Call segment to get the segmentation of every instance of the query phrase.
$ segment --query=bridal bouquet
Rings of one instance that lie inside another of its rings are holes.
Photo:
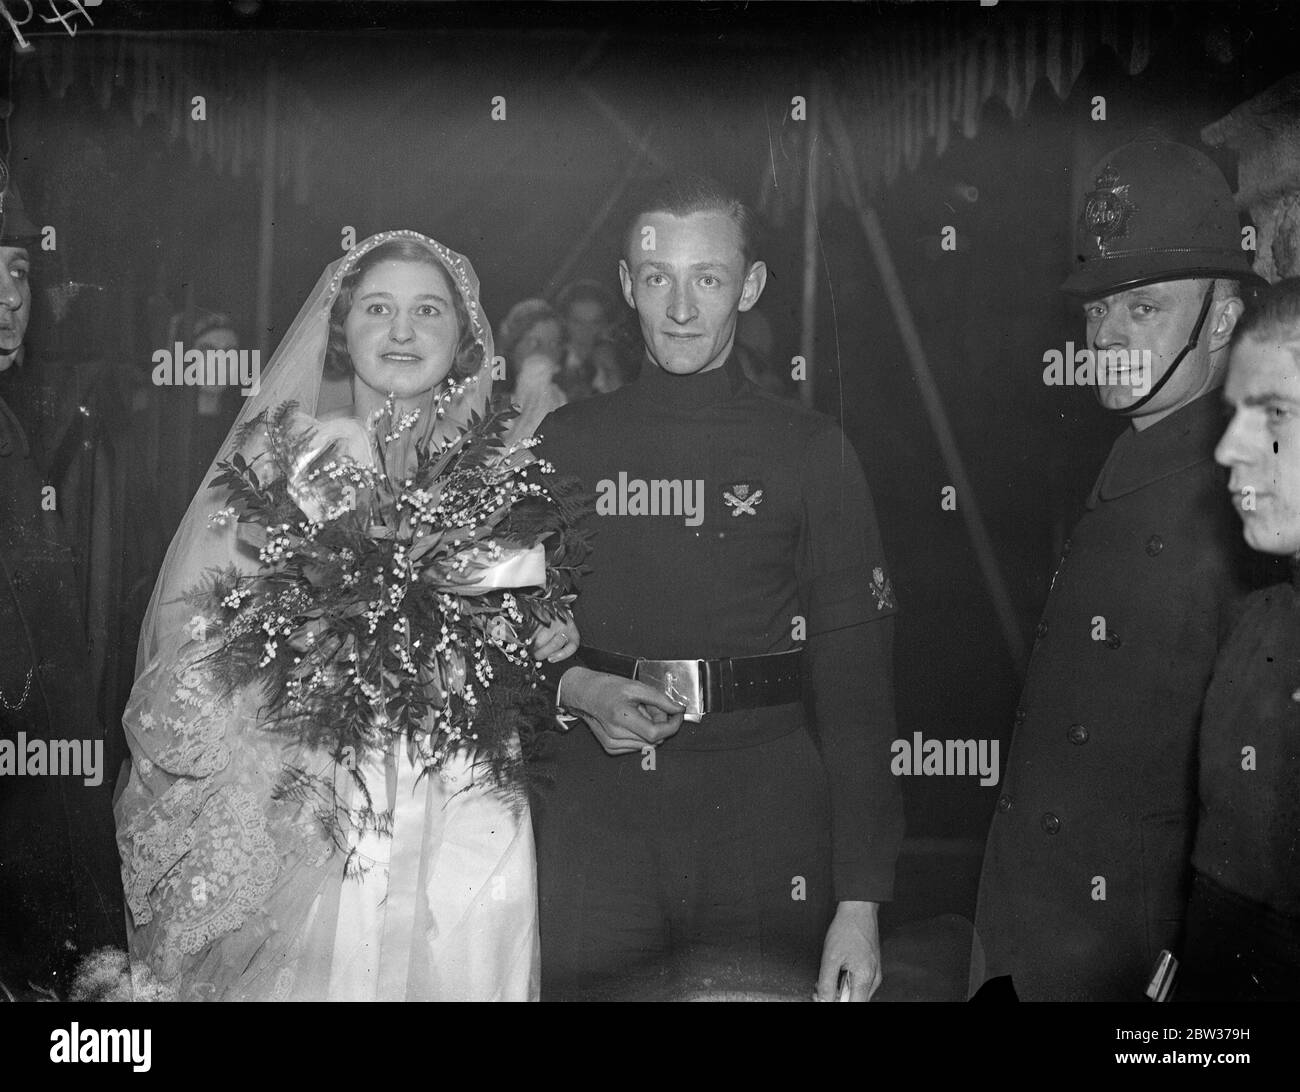
[[[541,480],[554,470],[527,453],[528,442],[506,450],[502,438],[516,411],[492,407],[443,443],[413,441],[419,412],[396,416],[391,399],[369,428],[352,418],[322,424],[302,416],[291,402],[249,421],[237,440],[262,453],[248,460],[238,453],[221,462],[212,486],[228,489],[229,501],[212,520],[237,523],[237,536],[259,556],[257,572],[214,571],[187,597],[205,616],[212,648],[205,659],[228,690],[255,680],[264,691],[264,728],[327,752],[364,792],[363,822],[371,800],[359,770],[364,755],[385,752],[400,740],[411,760],[434,772],[462,749],[504,789],[517,788],[524,770],[522,753],[536,733],[555,726],[552,708],[537,689],[536,667],[526,644],[536,629],[567,613],[575,597],[575,580],[589,552],[587,534],[574,528],[591,503],[574,480]],[[320,819],[336,837],[342,805],[334,780],[287,763],[276,794],[296,798],[320,794]],[[385,819],[370,811],[370,818],[381,831]]]

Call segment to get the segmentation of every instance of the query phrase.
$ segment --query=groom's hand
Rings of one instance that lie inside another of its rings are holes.
[[[618,676],[575,666],[564,673],[559,690],[560,704],[583,718],[605,751],[612,755],[640,752],[670,737],[680,729],[684,707],[648,685]]]
[[[814,1000],[823,1001],[838,1001],[836,990],[841,968],[852,975],[849,1001],[868,1001],[878,988],[882,980],[881,954],[877,916],[879,903],[860,901],[843,901],[838,904],[837,912],[825,938],[820,973]]]

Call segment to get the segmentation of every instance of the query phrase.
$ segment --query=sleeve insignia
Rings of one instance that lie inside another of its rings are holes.
[[[894,595],[891,582],[886,576],[882,567],[873,567],[871,589],[878,610],[896,609],[897,604]]]

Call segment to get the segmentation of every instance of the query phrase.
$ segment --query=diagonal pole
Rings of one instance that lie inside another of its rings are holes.
[[[621,134],[636,148],[640,155],[651,163],[662,173],[671,173],[671,164],[658,154],[645,138],[640,135],[621,113],[585,81],[575,80],[576,86]]]
[[[803,233],[804,264],[801,309],[800,354],[804,362],[805,378],[799,381],[800,398],[805,406],[812,408],[814,404],[814,357],[816,333],[818,232],[817,217],[817,200],[819,180],[820,137],[817,122],[817,108],[824,97],[816,93],[810,102],[806,145],[807,154]]]
[[[623,174],[583,233],[548,280],[542,293],[544,298],[552,299],[573,268],[586,252],[592,241],[604,227],[640,170],[643,160],[661,163],[650,145],[650,137],[653,131],[653,124],[642,137],[634,133],[629,138],[636,150]],[[585,93],[602,107],[602,112],[608,111],[619,118],[619,125],[627,125],[594,91],[584,85],[580,85]]]

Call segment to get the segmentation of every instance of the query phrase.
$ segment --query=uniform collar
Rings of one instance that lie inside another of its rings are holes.
[[[1140,431],[1130,426],[1115,442],[1088,501],[1088,507],[1093,509],[1099,501],[1114,500],[1212,458],[1214,448],[1225,427],[1218,389],[1206,393],[1145,430]]]
[[[25,433],[17,418],[2,397],[0,397],[0,458],[12,457],[25,458],[30,454],[30,448]]]
[[[684,412],[717,404],[733,397],[740,392],[746,381],[738,356],[733,349],[723,366],[712,370],[685,376],[674,375],[663,370],[648,358],[644,361],[640,376],[633,387],[637,394],[675,411]]]

